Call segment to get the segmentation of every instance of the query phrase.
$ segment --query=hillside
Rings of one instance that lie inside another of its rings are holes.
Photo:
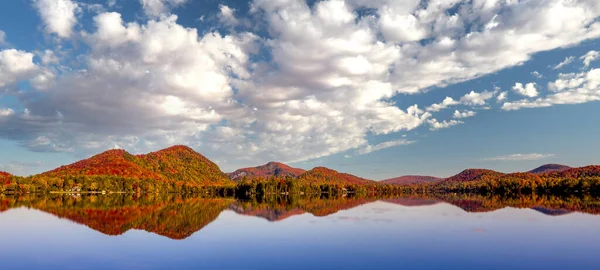
[[[192,149],[185,146],[174,146],[162,150],[143,155],[133,155],[123,150],[109,150],[89,158],[40,174],[35,178],[50,177],[61,178],[79,176],[96,176],[119,177],[138,180],[152,180],[163,183],[175,183],[198,187],[207,186],[234,186],[233,182],[221,171],[217,165]]]
[[[148,170],[142,166],[137,157],[130,154],[124,150],[118,149],[114,150],[109,150],[80,161],[67,165],[52,170],[41,174],[41,176],[52,177],[87,176],[120,176],[125,178],[161,180],[166,181],[166,177]]]
[[[316,184],[328,184],[351,185],[363,185],[376,184],[376,182],[371,180],[364,179],[356,176],[345,173],[340,173],[334,170],[323,167],[316,167],[299,175],[298,178],[301,182],[306,182]]]
[[[144,155],[137,156],[144,168],[153,173],[163,176],[167,179],[181,181],[188,183],[193,183],[202,186],[217,186],[232,185],[231,180],[219,168],[216,164],[187,146],[178,145]]]
[[[528,170],[529,173],[538,174],[542,174],[552,172],[558,172],[566,170],[571,169],[571,167],[563,165],[557,164],[546,164],[529,171]]]
[[[385,184],[406,185],[411,184],[432,183],[438,182],[443,180],[443,178],[441,178],[430,176],[410,175],[406,175],[408,176],[404,176],[383,180],[378,183]]]
[[[560,171],[551,172],[541,175],[545,177],[558,178],[570,178],[593,177],[600,177],[600,166],[596,165],[587,166],[576,168],[571,168],[566,170]]]
[[[485,180],[497,179],[505,175],[505,174],[491,170],[483,169],[466,169],[458,174],[448,178],[444,179],[441,183],[456,182],[467,182]]]
[[[270,162],[261,166],[245,168],[239,169],[229,175],[231,180],[238,181],[245,177],[251,179],[257,177],[267,178],[272,176],[277,177],[287,176],[296,177],[305,172],[305,170],[291,167],[282,163],[276,162]]]

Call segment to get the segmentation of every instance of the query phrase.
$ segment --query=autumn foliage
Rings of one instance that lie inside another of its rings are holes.
[[[298,176],[299,181],[307,183],[319,184],[324,183],[330,184],[347,185],[368,185],[375,184],[375,181],[369,180],[345,173],[340,173],[334,170],[323,167],[317,167]]]
[[[1,171],[0,172],[0,184],[3,185],[9,185],[11,181],[12,175],[8,173]]]
[[[445,179],[441,178],[430,176],[408,175],[407,176],[403,176],[384,180],[379,183],[386,184],[398,184],[402,185],[411,184],[432,183],[437,182],[444,180]]]

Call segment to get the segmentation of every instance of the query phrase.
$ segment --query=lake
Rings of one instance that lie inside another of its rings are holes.
[[[592,198],[518,197],[507,198],[457,195],[453,196],[382,198],[263,198],[248,200],[237,200],[233,198],[205,198],[189,196],[138,196],[110,194],[94,196],[69,195],[0,197],[0,269],[11,269],[598,269],[600,244],[600,204]]]

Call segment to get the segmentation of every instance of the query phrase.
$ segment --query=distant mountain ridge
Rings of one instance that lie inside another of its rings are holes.
[[[558,172],[570,169],[573,168],[568,166],[559,164],[546,164],[529,171],[528,170],[529,173],[538,174],[542,174],[552,172]]]
[[[555,164],[546,164],[527,172],[519,173],[504,173],[486,169],[467,169],[453,176],[445,178],[441,178],[430,176],[409,175],[383,180],[379,182],[383,184],[404,185],[434,183],[453,183],[468,182],[484,180],[508,178],[533,178],[548,177],[577,178],[581,176],[600,176],[600,166],[593,165],[584,167],[574,168],[565,165]]]
[[[251,179],[257,177],[267,178],[272,176],[277,177],[289,176],[294,178],[305,172],[305,170],[298,168],[294,168],[282,163],[276,162],[269,162],[267,164],[255,167],[251,167],[239,169],[229,174],[230,179],[235,181],[240,180],[245,177]]]
[[[385,184],[412,184],[429,183],[433,183],[438,182],[443,180],[443,178],[440,178],[432,176],[410,175],[405,175],[407,176],[403,176],[384,180],[380,181],[380,183]]]

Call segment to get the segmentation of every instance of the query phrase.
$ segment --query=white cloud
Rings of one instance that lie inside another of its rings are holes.
[[[527,100],[523,100],[503,103],[502,110],[518,110],[522,108],[530,108],[547,107],[559,104],[577,104],[590,102],[600,100],[600,69],[593,69],[589,71],[580,73],[561,74],[559,79],[554,82],[549,83],[549,88],[556,92],[558,92],[531,101]]]
[[[6,35],[4,31],[0,30],[0,45],[1,45],[5,44],[6,40]]]
[[[454,118],[458,119],[462,118],[466,118],[471,117],[476,115],[476,112],[472,111],[466,110],[462,112],[455,110],[454,114],[453,115]]]
[[[400,39],[401,57],[396,62],[393,82],[399,85],[398,92],[417,92],[424,88],[436,85],[445,85],[489,74],[501,69],[520,64],[528,60],[534,53],[575,44],[585,39],[598,37],[600,33],[600,23],[596,19],[600,11],[595,1],[491,1],[487,2],[479,1],[429,1],[421,6],[419,1],[363,1],[355,0],[358,4],[374,8],[380,13],[391,8],[397,8],[396,16],[407,16],[402,14],[413,15],[417,20],[410,19],[396,24],[405,31],[415,34]],[[462,27],[436,27],[450,21],[449,17],[455,18],[453,25]],[[452,8],[458,12],[451,17],[447,11]],[[490,22],[496,22],[493,27],[484,27]],[[429,42],[420,43],[415,41],[423,38]],[[405,33],[399,30],[394,33]]]
[[[462,97],[457,101],[450,97],[447,97],[440,103],[433,104],[426,108],[426,111],[431,112],[437,112],[441,110],[445,109],[449,107],[459,105],[459,104],[471,106],[481,106],[485,105],[487,100],[491,99],[496,93],[492,91],[487,91],[479,92],[471,91]]]
[[[591,63],[592,62],[597,60],[600,59],[600,52],[594,50],[591,50],[579,58],[583,61],[584,67],[588,68]]]
[[[460,104],[459,102],[450,97],[446,97],[441,103],[437,104],[432,104],[425,110],[433,112],[437,112],[444,109],[449,107],[452,106]]]
[[[434,131],[437,130],[451,127],[459,124],[463,124],[464,122],[457,120],[451,120],[449,121],[445,120],[439,123],[437,119],[429,119],[427,121],[430,126],[430,130]]]
[[[219,20],[226,25],[231,26],[235,26],[239,24],[238,20],[235,16],[235,9],[233,9],[226,5],[220,5],[219,7],[220,9]]]
[[[534,83],[527,83],[525,86],[521,83],[515,83],[515,84],[512,88],[515,92],[521,95],[529,97],[535,97],[539,94],[536,88],[536,84]]]
[[[507,99],[508,93],[509,92],[506,91],[499,93],[497,97],[497,102],[501,102]]]
[[[411,141],[404,139],[400,139],[398,140],[389,141],[381,143],[380,143],[376,145],[367,145],[364,147],[359,149],[357,152],[360,155],[362,155],[378,151],[384,149],[398,146],[412,144],[416,142],[417,141]]]
[[[38,55],[40,55],[42,62],[42,64],[47,65],[51,64],[55,64],[59,62],[59,60],[55,53],[51,50],[47,49],[42,53],[38,53]]]
[[[4,117],[9,116],[14,114],[14,110],[10,109],[11,108],[4,109],[0,107],[0,117]]]
[[[79,7],[77,3],[70,0],[34,0],[34,3],[46,27],[47,33],[56,33],[59,37],[66,38],[70,37],[72,33],[73,27],[77,22],[76,13]]]
[[[543,78],[543,75],[537,71],[534,71],[530,73],[534,76],[534,77],[539,79]]]
[[[172,8],[174,8],[184,4],[188,1],[186,0],[140,0],[141,5],[144,10],[145,14],[152,17],[158,17],[163,14],[168,14]]]
[[[495,93],[494,91],[484,91],[479,93],[474,91],[471,91],[471,92],[462,97],[461,96],[460,103],[462,104],[474,106],[482,106],[486,104],[488,100],[494,97]]]
[[[568,56],[570,57],[567,57],[561,62],[552,68],[555,70],[559,69],[573,62],[574,58],[573,56]]]
[[[2,87],[16,82],[20,80],[26,79],[33,75],[36,70],[37,70],[37,66],[33,62],[34,54],[14,49],[7,49],[0,51],[0,87]]]
[[[509,155],[486,158],[483,160],[494,161],[523,161],[538,160],[547,158],[555,156],[554,154],[547,154],[532,153],[528,154],[513,154]]]

